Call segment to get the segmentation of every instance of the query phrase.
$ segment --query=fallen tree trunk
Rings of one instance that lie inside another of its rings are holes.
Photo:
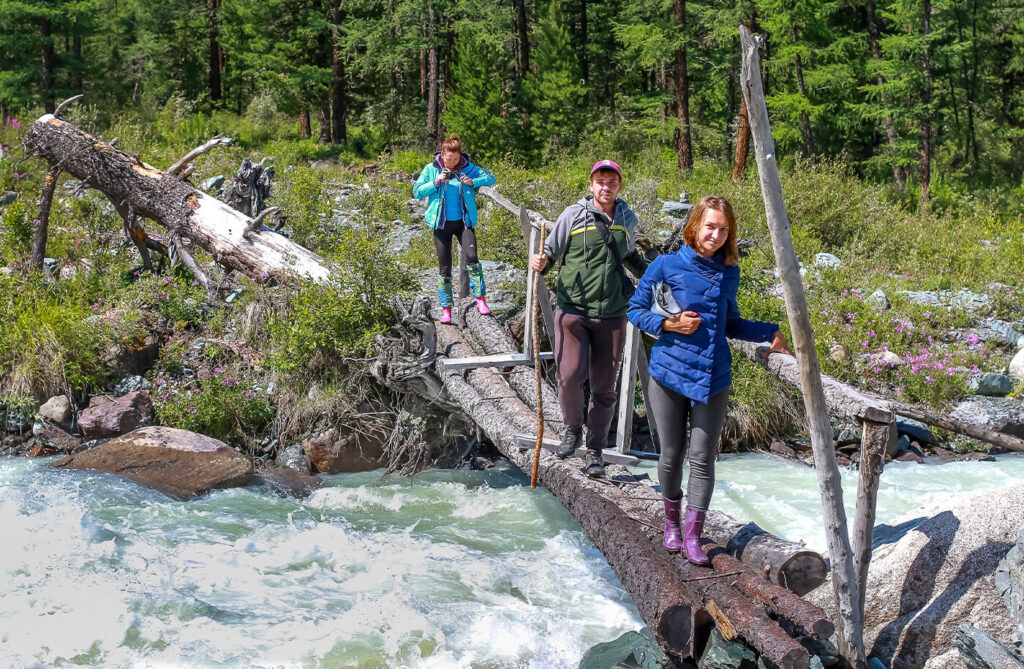
[[[317,281],[326,281],[331,273],[318,256],[283,236],[253,225],[253,220],[216,199],[201,192],[176,177],[143,162],[136,156],[129,155],[51,115],[45,115],[34,123],[25,140],[26,147],[35,154],[104,194],[118,207],[128,207],[134,215],[153,220],[168,228],[170,235],[188,239],[211,255],[215,261],[227,269],[239,271],[258,281],[272,280],[288,276],[298,276]]]

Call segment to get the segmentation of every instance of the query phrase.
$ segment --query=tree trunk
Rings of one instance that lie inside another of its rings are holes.
[[[590,89],[589,64],[589,60],[587,56],[588,34],[587,13],[587,0],[578,0],[578,23],[577,46],[576,50],[580,66],[581,77],[588,91]]]
[[[931,0],[924,0],[923,4],[922,25],[922,32],[925,42],[922,57],[922,63],[923,83],[921,92],[922,114],[920,121],[920,202],[926,206],[929,200],[931,168],[930,162],[931,154],[931,103],[933,82],[931,68],[930,30]]]
[[[300,111],[299,116],[300,139],[307,139],[311,137],[311,123],[309,109],[304,105]]]
[[[520,78],[525,77],[529,71],[530,55],[529,32],[529,27],[525,0],[513,0],[515,6],[518,37],[518,52],[519,57],[518,64],[517,73]]]
[[[817,152],[816,145],[812,131],[808,114],[805,109],[800,111],[800,128],[804,146],[805,155],[812,158]],[[807,91],[804,80],[802,60],[801,56],[798,51],[795,57],[796,74],[798,87],[798,91],[803,99],[809,101],[809,97]],[[791,23],[791,32],[793,44],[797,46],[799,35],[795,23]]]
[[[331,273],[319,257],[281,235],[263,230],[259,222],[244,215],[218,200],[195,189],[187,183],[107,144],[50,115],[45,115],[34,123],[24,141],[27,149],[104,194],[116,205],[128,205],[134,215],[156,221],[168,229],[170,238],[190,239],[194,245],[206,250],[222,267],[241,272],[258,281],[270,281],[297,276],[325,282]]]
[[[60,166],[50,166],[44,178],[39,204],[38,216],[35,222],[33,233],[33,246],[31,260],[31,266],[41,270],[43,267],[48,236],[48,226],[53,196],[61,170]]]
[[[875,8],[873,0],[867,0],[865,7],[870,46],[873,60],[880,64],[882,57],[880,46],[880,33],[877,22]],[[888,113],[883,122],[888,143],[892,150],[896,150],[897,140],[894,121],[892,115]],[[898,164],[893,166],[894,178],[900,190],[905,189],[907,176],[903,166]],[[879,86],[884,86],[886,80],[880,72],[877,76],[877,82]],[[884,94],[881,98],[883,105],[888,105],[889,103]]]
[[[827,538],[833,571],[833,581],[840,619],[840,642],[845,656],[858,669],[866,665],[863,637],[863,613],[858,607],[859,598],[843,500],[841,482],[832,439],[832,430],[804,293],[783,200],[765,99],[760,80],[760,66],[756,42],[746,26],[740,26],[743,69],[742,93],[748,98],[748,110],[765,207],[773,248],[782,279],[788,320],[791,326],[799,365],[800,385],[804,398],[821,497]]]
[[[82,37],[76,25],[72,41],[72,53],[75,64],[70,81],[71,87],[75,92],[82,92],[83,82],[82,73],[85,67],[82,55]]]
[[[685,42],[681,42],[675,52],[674,72],[675,104],[675,109],[679,125],[679,132],[676,142],[679,169],[687,172],[692,170],[692,152],[689,101],[689,86]],[[678,35],[680,40],[686,40],[686,7],[685,0],[675,0],[675,13],[674,17]]]
[[[332,12],[332,69],[331,92],[331,139],[334,144],[342,144],[347,142],[347,104],[345,66],[340,47],[340,40],[342,36],[342,23],[341,0],[337,0]]]
[[[218,31],[217,16],[220,0],[208,0],[207,12],[209,40],[209,80],[208,78],[210,98],[212,102],[216,103],[220,101],[222,96],[221,83],[221,50],[218,39]]]
[[[420,77],[419,81],[420,85],[420,99],[427,100],[428,80],[427,57],[427,51],[422,49],[419,52],[419,66]]]
[[[320,130],[318,138],[318,143],[323,144],[332,144],[330,110],[326,107],[320,107],[317,111],[318,120],[320,124]]]
[[[52,114],[55,109],[54,88],[55,53],[52,38],[52,24],[48,18],[43,18],[41,22],[41,33],[43,38],[41,58],[42,70],[41,92],[45,111]]]
[[[750,130],[746,99],[746,96],[742,96],[740,102],[739,120],[737,133],[735,154],[733,167],[732,178],[737,181],[742,179],[745,168],[749,148]]]
[[[439,118],[440,84],[436,79],[439,77],[437,59],[436,27],[434,23],[434,9],[430,7],[427,11],[427,37],[430,41],[430,47],[427,51],[427,140],[433,148],[437,142]]]

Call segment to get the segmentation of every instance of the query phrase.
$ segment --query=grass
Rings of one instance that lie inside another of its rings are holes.
[[[132,343],[146,314],[155,315],[163,348],[160,362],[149,376],[180,405],[164,402],[160,418],[185,427],[199,415],[217,416],[242,399],[218,384],[219,372],[197,381],[198,370],[227,370],[270,407],[304,422],[314,415],[303,408],[309,384],[335,389],[338,415],[355,411],[350,380],[362,374],[372,341],[391,324],[390,296],[414,290],[412,273],[436,264],[430,231],[410,212],[411,179],[431,158],[430,152],[392,146],[389,133],[375,127],[353,127],[349,146],[330,147],[297,137],[297,127],[271,109],[254,104],[246,115],[193,113],[184,101],[172,101],[154,116],[108,115],[88,107],[71,108],[69,118],[162,168],[217,132],[237,138],[235,144],[197,159],[194,183],[220,174],[229,178],[243,158],[274,158],[273,202],[288,219],[284,231],[340,268],[339,279],[325,286],[262,286],[239,280],[245,295],[232,304],[205,305],[205,295],[186,273],[162,265],[154,274],[138,273],[138,259],[111,207],[93,194],[71,199],[62,184],[51,217],[48,253],[66,275],[58,281],[24,270],[44,165],[34,159],[18,163],[27,122],[0,125],[0,142],[8,147],[0,161],[0,191],[15,190],[20,201],[0,209],[0,263],[9,273],[0,277],[0,401],[9,405],[66,391],[80,397],[108,387],[118,379],[108,351]],[[918,210],[913,195],[862,181],[841,162],[824,160],[812,164],[784,160],[781,175],[795,248],[807,271],[805,284],[819,357],[826,374],[941,409],[965,394],[973,371],[1001,371],[1012,351],[971,337],[976,319],[989,316],[1024,326],[1024,186],[1008,186],[973,192],[944,182],[929,209]],[[531,170],[510,157],[482,166],[495,173],[500,191],[513,202],[524,202],[553,221],[563,207],[587,193],[587,173],[592,162],[612,155],[627,175],[623,196],[640,218],[639,234],[655,243],[666,228],[660,205],[686,191],[692,203],[708,193],[727,196],[738,213],[740,237],[753,241],[751,253],[741,260],[740,311],[748,318],[783,322],[785,309],[775,293],[774,260],[755,168],[739,183],[730,178],[731,164],[700,161],[689,175],[678,172],[671,148],[649,146],[610,155],[621,143],[611,134],[595,144],[553,154],[547,164]],[[756,365],[735,361],[733,404],[749,438],[760,444],[795,428],[800,403]],[[495,205],[481,207],[478,243],[481,258],[525,267],[526,255],[517,219]],[[979,314],[913,304],[903,291],[962,289],[988,294],[991,304]],[[249,419],[236,418],[217,424],[218,433],[236,441],[244,429],[282,432],[255,407]],[[417,228],[410,250],[396,258],[385,247],[397,226]],[[813,267],[816,253],[836,254],[842,264],[830,270]],[[891,307],[881,312],[865,301],[877,289],[887,294]],[[202,406],[182,403],[188,388],[205,387]],[[341,228],[328,222],[340,208],[351,220]],[[885,351],[900,355],[905,365],[881,364]],[[347,197],[335,199],[343,183],[356,186]],[[244,346],[201,344],[203,340],[244,342]],[[277,385],[277,400],[255,390]],[[840,346],[850,354],[846,360],[829,357]]]

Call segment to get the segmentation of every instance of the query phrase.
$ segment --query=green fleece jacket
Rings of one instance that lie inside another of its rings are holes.
[[[593,196],[588,196],[565,209],[558,218],[545,241],[544,251],[548,258],[547,272],[561,258],[562,264],[558,275],[556,293],[558,307],[564,311],[596,318],[617,318],[626,315],[629,296],[626,292],[614,257],[595,226],[594,217],[600,217],[609,228],[625,265],[635,276],[641,276],[648,264],[636,249],[634,237],[637,217],[623,200],[617,198],[613,222],[593,201]]]

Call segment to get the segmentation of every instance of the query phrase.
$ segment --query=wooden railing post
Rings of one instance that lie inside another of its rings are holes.
[[[877,494],[886,451],[896,440],[895,415],[887,422],[863,420],[862,444],[859,469],[859,479],[853,537],[852,536],[854,568],[858,596],[857,607],[862,613],[865,607],[867,578],[871,557],[873,528],[875,523]]]

